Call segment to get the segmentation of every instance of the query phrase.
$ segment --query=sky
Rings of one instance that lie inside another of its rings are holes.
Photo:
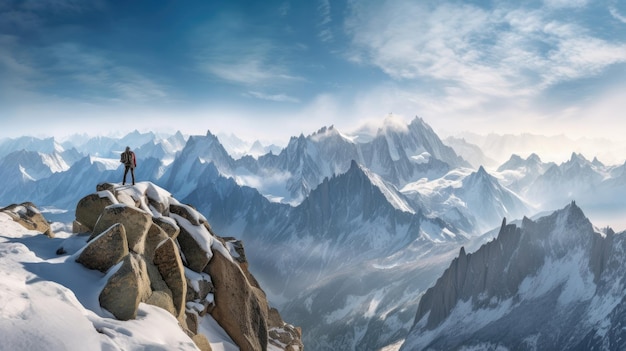
[[[369,0],[254,1],[76,0],[0,0],[0,134],[0,138],[24,135],[61,136],[76,133],[104,135],[135,130],[165,132],[179,130],[190,134],[233,133],[245,139],[286,140],[292,135],[309,134],[323,126],[334,125],[344,131],[351,131],[362,123],[382,121],[389,113],[408,121],[419,115],[438,132],[449,136],[464,131],[480,133],[518,133],[602,137],[621,140],[626,129],[626,14],[626,0],[465,1]]]

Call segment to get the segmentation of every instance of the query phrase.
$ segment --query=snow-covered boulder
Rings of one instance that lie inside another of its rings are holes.
[[[211,243],[213,240],[208,232],[203,226],[190,224],[185,218],[178,217],[178,222],[187,222],[180,226],[180,232],[177,238],[181,250],[185,257],[187,267],[196,272],[202,272],[208,264],[212,257],[212,252],[210,248]]]
[[[127,320],[136,318],[139,305],[140,302],[145,301],[150,297],[151,293],[150,283],[145,263],[140,255],[132,253],[125,257],[120,266],[110,278],[99,296],[99,301],[101,306],[110,312],[119,320]]]
[[[153,217],[153,222],[166,232],[169,237],[173,239],[176,239],[179,234],[180,230],[179,226],[176,223],[172,218],[166,217]]]
[[[77,233],[83,230],[92,231],[102,211],[109,205],[118,204],[117,200],[111,192],[107,190],[103,190],[83,197],[78,203],[76,207],[76,220],[75,227],[80,229],[75,229],[74,232]]]
[[[144,254],[145,244],[145,238],[152,224],[152,215],[136,207],[131,207],[124,204],[116,204],[105,207],[94,227],[90,240],[106,230],[111,226],[117,223],[121,223],[125,226],[129,249],[134,252],[140,254]]]
[[[13,220],[29,230],[36,230],[52,238],[55,236],[49,224],[34,204],[29,202],[26,202],[21,204],[13,204],[3,208],[0,211],[10,216]]]
[[[75,261],[90,269],[95,269],[105,273],[112,267],[126,257],[129,253],[128,243],[125,229],[123,224],[117,223],[88,243]]]

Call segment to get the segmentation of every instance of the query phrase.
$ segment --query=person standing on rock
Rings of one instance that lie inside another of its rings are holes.
[[[136,160],[134,152],[132,151],[131,150],[129,146],[127,146],[125,152],[122,153],[121,156],[120,162],[124,164],[125,166],[123,181],[122,185],[125,185],[126,177],[129,170],[130,168],[132,180],[132,185],[135,185],[135,179],[134,170],[136,166]]]

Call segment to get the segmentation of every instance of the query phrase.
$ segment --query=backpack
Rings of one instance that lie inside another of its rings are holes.
[[[129,160],[129,153],[127,152],[123,152],[122,154],[121,152],[121,157],[120,162],[124,163],[125,164],[129,164],[131,160]]]

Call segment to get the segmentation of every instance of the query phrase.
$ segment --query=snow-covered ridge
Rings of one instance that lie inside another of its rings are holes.
[[[613,350],[622,349],[624,330],[619,326],[624,306],[623,297],[624,285],[622,268],[626,258],[626,233],[616,234],[611,230],[600,231],[593,226],[574,202],[563,209],[535,220],[525,218],[520,226],[503,223],[498,237],[473,253],[466,253],[464,248],[432,288],[422,297],[413,328],[401,350],[432,349],[454,349],[460,347],[477,347],[491,343],[507,349],[522,346],[530,348],[539,345],[543,348],[567,350],[596,348]]]

